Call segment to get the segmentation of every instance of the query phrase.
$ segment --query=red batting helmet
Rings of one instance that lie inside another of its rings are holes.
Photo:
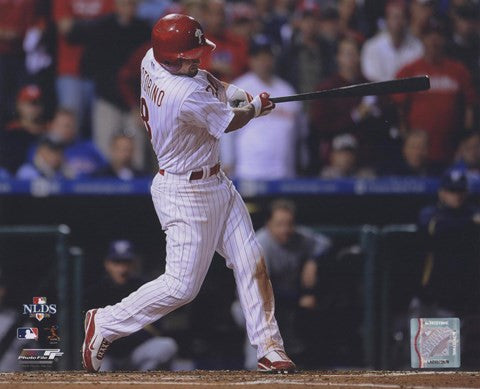
[[[180,59],[197,59],[207,50],[211,51],[216,47],[214,43],[206,39],[201,25],[193,18],[187,15],[175,14],[169,14],[157,21],[152,31],[152,43],[155,60],[160,63],[167,61],[174,62]]]

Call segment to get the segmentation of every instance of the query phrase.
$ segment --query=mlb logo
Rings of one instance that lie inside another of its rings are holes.
[[[38,328],[32,327],[20,327],[22,328],[17,328],[17,338],[20,339],[25,339],[38,340]]]
[[[33,297],[33,304],[42,304],[42,305],[47,303],[47,298],[45,297]]]

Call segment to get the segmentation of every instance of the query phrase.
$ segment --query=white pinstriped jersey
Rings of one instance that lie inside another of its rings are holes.
[[[95,318],[95,325],[102,329],[102,334],[109,342],[135,332],[195,298],[204,280],[215,252],[219,252],[225,259],[228,267],[233,269],[239,297],[245,317],[247,330],[250,341],[257,349],[257,355],[259,359],[274,350],[284,350],[283,343],[274,314],[273,294],[266,270],[261,247],[257,241],[247,209],[241,197],[230,180],[222,172],[200,179],[190,180],[189,172],[215,165],[219,160],[219,138],[233,118],[233,113],[226,102],[225,90],[221,83],[205,71],[201,71],[194,77],[172,75],[155,61],[151,49],[142,61],[141,114],[147,130],[151,133],[152,143],[161,168],[172,174],[156,174],[151,186],[152,200],[160,222],[166,234],[166,265],[164,274],[144,285],[116,304],[99,309]]]
[[[199,70],[198,74],[194,77],[172,75],[156,62],[151,48],[143,59],[141,69],[141,110],[142,118],[151,136],[152,143],[160,167],[170,173],[183,174],[208,166],[212,166],[219,162],[219,139],[229,124],[234,115],[227,102],[224,86],[218,80],[204,70]]]

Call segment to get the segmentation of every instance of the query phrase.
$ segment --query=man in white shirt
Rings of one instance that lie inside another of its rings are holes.
[[[250,122],[241,130],[234,133],[230,136],[221,138],[221,155],[224,168],[234,177],[240,179],[277,179],[290,178],[295,176],[296,149],[301,135],[302,127],[299,121],[301,106],[297,101],[280,105],[269,115]],[[267,37],[259,34],[252,42],[250,48],[250,71],[234,81],[235,85],[255,95],[267,89],[274,96],[282,96],[295,94],[293,87],[283,80],[274,75],[274,58],[271,44]]]
[[[407,9],[404,1],[398,0],[392,0],[387,3],[385,11],[386,17],[386,30],[367,40],[363,47],[361,58],[362,71],[366,78],[372,81],[382,81],[395,78],[396,73],[403,66],[419,58],[423,53],[423,47],[419,39],[418,39],[408,32]]]

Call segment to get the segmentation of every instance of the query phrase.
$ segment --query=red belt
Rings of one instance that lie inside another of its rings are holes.
[[[205,177],[204,177],[204,173],[203,170],[195,171],[191,173],[189,179],[192,180],[200,180],[198,179],[206,178],[212,176],[216,174],[220,171],[220,163],[217,163],[217,164],[210,168],[207,176]],[[159,173],[163,175],[165,174],[165,170],[163,169],[159,169]]]

